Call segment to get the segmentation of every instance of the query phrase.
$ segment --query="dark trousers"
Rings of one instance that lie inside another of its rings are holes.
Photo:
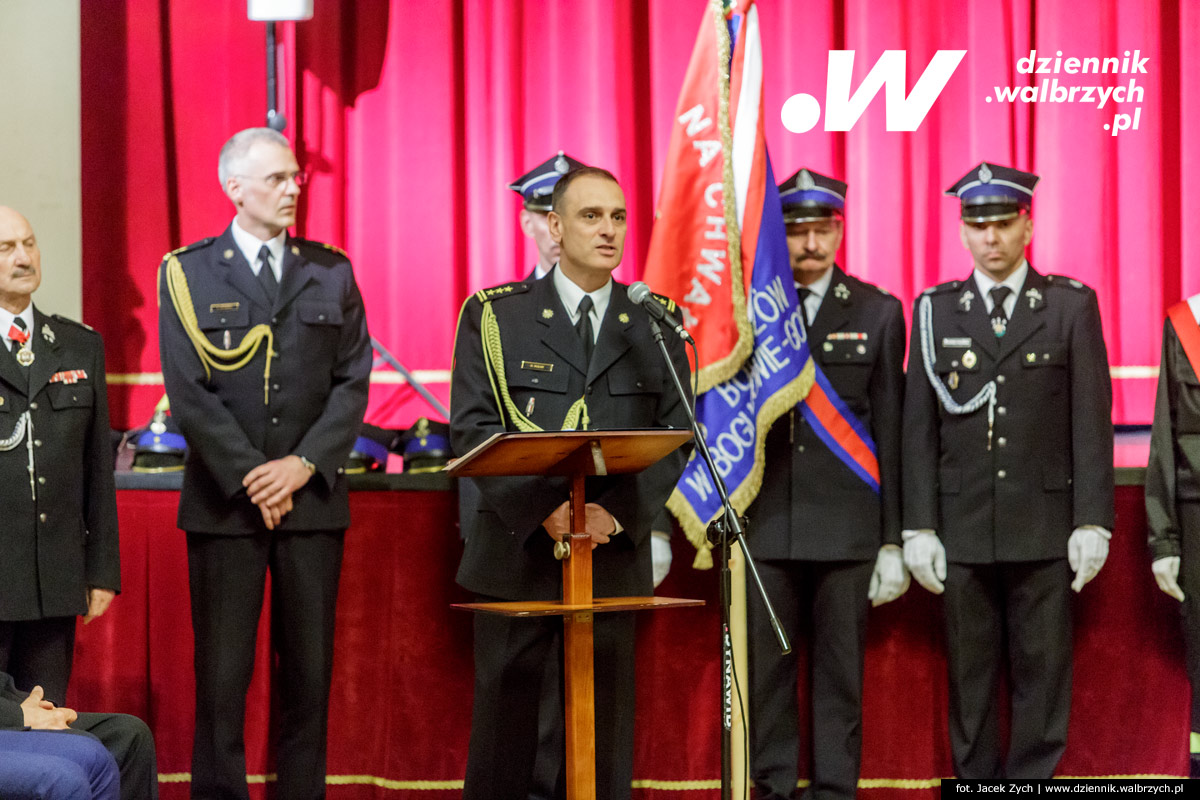
[[[271,642],[277,655],[280,708],[276,794],[283,799],[308,800],[325,797],[326,743],[336,601],[345,531],[308,531],[247,536],[187,535],[192,616],[195,644],[196,716],[191,789],[193,798],[247,800],[244,745],[245,699],[253,672],[256,633],[263,599],[266,571],[271,573]]]
[[[944,597],[949,669],[949,729],[956,776],[973,779],[1051,779],[1066,745],[1071,695],[1072,655],[1071,571],[1065,559],[1060,560],[979,565],[949,564]],[[998,678],[1007,652],[1011,693],[1011,730],[1007,761],[1002,765],[998,705]]]
[[[561,662],[550,659],[547,663],[543,680],[538,722],[538,745],[534,771],[530,788],[529,800],[554,800],[563,796],[565,788],[560,780],[564,773],[564,743],[565,739],[563,694],[564,690]],[[562,649],[560,638],[551,646],[555,650]]]
[[[561,664],[561,649],[555,651],[555,642],[562,632],[561,617],[514,618],[477,613],[474,622],[475,685],[472,723],[463,799],[468,800],[528,800],[538,749],[538,720],[542,686],[548,659]],[[594,631],[596,754],[596,800],[626,800],[631,796],[635,681],[635,617],[627,613],[595,614]],[[557,797],[565,797],[565,777],[561,769],[555,788]],[[557,746],[561,754],[565,744],[560,740]]]
[[[1192,740],[1200,736],[1200,503],[1184,502],[1178,504],[1182,532],[1181,543],[1181,562],[1178,582],[1185,595],[1185,600],[1181,605],[1181,619],[1185,642],[1187,671],[1192,688],[1191,721]],[[1200,779],[1200,750],[1193,744],[1191,748],[1191,777]]]
[[[19,621],[0,621],[0,670],[11,675],[17,688],[27,693],[36,685],[42,686],[45,698],[57,706],[65,706],[67,689],[72,668],[76,621],[76,617],[56,617],[37,620]]]
[[[758,564],[759,574],[793,646],[793,654],[782,655],[758,593],[747,599],[749,639],[751,774],[760,800],[792,797],[797,786],[799,750],[796,649],[803,633],[809,633],[812,762],[810,798],[855,797],[861,760],[863,663],[868,606],[867,594],[874,564],[867,562],[811,562],[765,561]]]

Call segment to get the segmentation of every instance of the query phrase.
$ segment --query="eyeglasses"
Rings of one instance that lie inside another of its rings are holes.
[[[303,187],[308,181],[308,175],[307,171],[298,171],[289,173],[281,172],[274,173],[264,176],[236,175],[233,177],[248,178],[265,182],[269,188],[273,190],[278,189],[289,181],[293,181],[297,187]]]

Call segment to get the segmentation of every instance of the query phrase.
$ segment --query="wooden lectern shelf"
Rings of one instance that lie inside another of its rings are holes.
[[[582,611],[605,612],[649,610],[669,608],[702,606],[705,602],[701,600],[648,596],[646,597],[614,597],[596,598],[589,604],[565,604],[559,601],[518,601],[452,604],[455,608],[512,617],[529,617],[563,615]]]
[[[497,433],[445,468],[454,477],[510,475],[607,475],[637,472],[656,462],[691,439],[691,430],[638,429],[572,432],[556,431],[520,433]]]

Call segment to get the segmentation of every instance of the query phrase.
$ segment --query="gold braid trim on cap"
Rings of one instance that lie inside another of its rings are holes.
[[[242,368],[253,359],[264,339],[266,343],[266,358],[264,370],[264,405],[269,403],[269,383],[271,359],[276,354],[273,350],[273,332],[268,324],[259,324],[250,329],[236,348],[230,349],[219,348],[211,343],[200,329],[184,271],[178,257],[171,255],[166,266],[167,289],[177,314],[205,369],[207,380],[212,378],[211,368],[230,373]]]
[[[498,400],[501,415],[507,414],[518,431],[527,432],[536,432],[544,430],[522,414],[512,399],[507,386],[499,325],[492,307],[491,301],[484,301],[481,321],[481,334],[486,366],[494,395]],[[585,398],[581,397],[569,409],[559,430],[587,430],[590,423]]]

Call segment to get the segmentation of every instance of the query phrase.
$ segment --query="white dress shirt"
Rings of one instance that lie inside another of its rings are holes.
[[[605,285],[599,289],[589,293],[585,291],[563,274],[562,270],[555,268],[553,272],[553,282],[560,301],[568,313],[572,326],[579,322],[578,306],[585,294],[591,296],[593,304],[590,314],[592,321],[593,342],[598,339],[601,323],[607,310],[611,296],[613,285],[611,277]]]
[[[232,234],[235,242],[257,278],[260,270],[259,254],[261,247],[265,244],[269,249],[271,256],[271,266],[278,285],[282,280],[282,263],[286,237],[286,229],[270,241],[262,241],[256,236],[243,230],[238,224],[235,217],[231,227]]]

